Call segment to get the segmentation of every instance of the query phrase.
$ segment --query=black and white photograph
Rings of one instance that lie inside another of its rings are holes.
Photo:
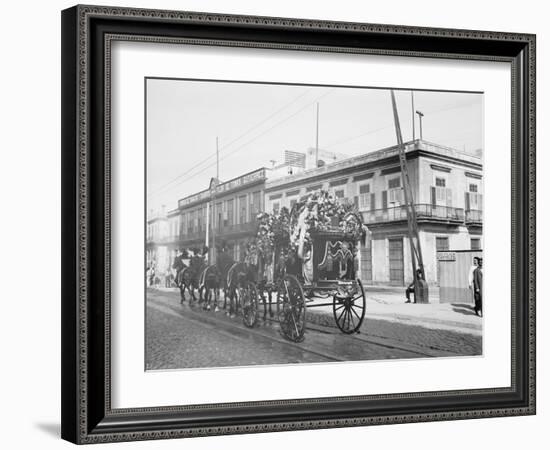
[[[144,81],[145,123],[145,246],[143,283],[145,308],[145,371],[246,366],[348,362],[422,358],[483,357],[484,317],[483,261],[484,129],[484,92],[424,90],[396,87],[283,84],[243,80],[235,81],[147,77]]]

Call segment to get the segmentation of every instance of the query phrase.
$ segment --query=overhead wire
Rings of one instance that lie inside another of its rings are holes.
[[[291,101],[275,111],[267,117],[251,127],[237,137],[222,146],[219,150],[222,151],[230,146],[274,117],[281,112],[295,103],[311,91],[306,90]],[[212,154],[201,161],[169,181],[162,186],[149,193],[148,196],[152,196],[162,192],[165,188],[169,186],[206,162],[215,157],[215,154]]]

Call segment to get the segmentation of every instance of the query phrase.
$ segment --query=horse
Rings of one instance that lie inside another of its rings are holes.
[[[225,281],[225,288],[224,309],[226,309],[227,301],[229,299],[229,310],[227,313],[230,317],[234,317],[238,310],[237,293],[239,288],[244,287],[245,283],[250,280],[249,269],[245,263],[241,262],[233,262],[226,274]]]
[[[208,310],[212,310],[212,299],[214,299],[214,310],[215,312],[219,311],[218,302],[220,288],[222,285],[222,276],[217,265],[208,265],[203,270],[200,276],[199,287],[199,295],[201,298],[204,291],[204,302],[203,309]]]
[[[180,292],[181,299],[180,303],[185,302],[185,289],[189,291],[192,301],[196,301],[195,293],[195,289],[197,289],[199,294],[199,302],[202,302],[202,296],[203,292],[200,285],[201,274],[207,266],[204,257],[198,256],[194,256],[190,258],[189,267],[186,266],[180,273],[177,282]]]

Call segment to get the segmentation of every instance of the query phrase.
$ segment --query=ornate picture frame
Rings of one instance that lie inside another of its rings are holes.
[[[528,34],[428,28],[340,22],[90,6],[75,6],[62,12],[62,437],[77,444],[323,428],[535,414],[535,36]],[[495,61],[510,63],[511,69],[511,206],[511,361],[510,386],[478,389],[289,399],[117,409],[112,407],[111,396],[112,359],[110,341],[115,324],[111,323],[111,183],[115,174],[111,172],[111,45],[118,41],[251,48],[394,56],[456,60]]]

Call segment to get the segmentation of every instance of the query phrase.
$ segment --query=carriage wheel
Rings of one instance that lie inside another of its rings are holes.
[[[242,309],[243,317],[243,321],[244,325],[250,328],[254,327],[257,321],[258,305],[258,292],[256,287],[254,283],[248,282],[244,287],[239,289],[241,305]]]
[[[297,278],[291,275],[286,275],[281,281],[278,286],[277,293],[277,312],[281,334],[287,339],[294,342],[301,342],[304,338],[305,332],[306,318],[305,314],[306,308],[303,290]]]
[[[359,332],[361,326],[364,319],[366,307],[366,300],[363,286],[361,280],[356,279],[357,287],[353,293],[345,297],[335,295],[333,298],[333,312],[335,321],[339,329],[346,334],[351,334],[355,332]]]

